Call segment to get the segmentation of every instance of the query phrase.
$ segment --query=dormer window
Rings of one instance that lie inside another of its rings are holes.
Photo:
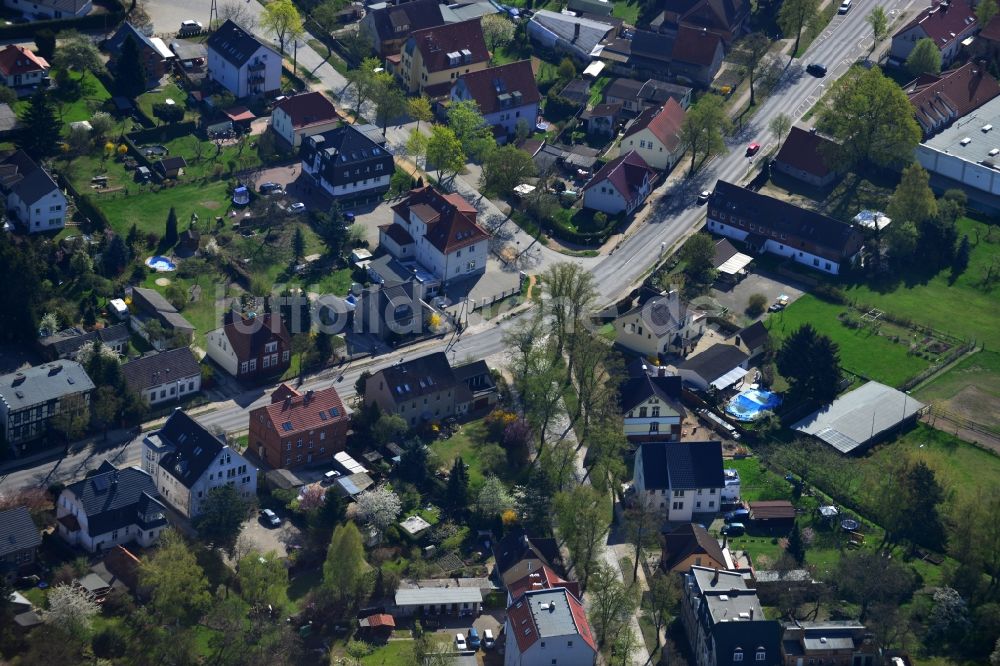
[[[758,662],[762,662],[766,660],[766,651],[762,648],[758,648],[755,655],[755,660]]]
[[[733,662],[743,662],[743,653],[741,648],[737,648],[733,655]]]

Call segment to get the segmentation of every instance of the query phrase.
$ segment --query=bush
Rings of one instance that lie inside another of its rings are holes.
[[[824,283],[820,283],[813,288],[811,293],[818,298],[827,302],[835,304],[844,305],[848,303],[847,297],[842,290],[832,285]]]
[[[755,318],[760,316],[766,309],[768,301],[766,295],[759,293],[754,293],[749,298],[745,311],[748,316]]]
[[[184,108],[179,105],[175,104],[158,103],[153,105],[153,112],[156,117],[168,123],[180,122],[184,117],[185,113]]]

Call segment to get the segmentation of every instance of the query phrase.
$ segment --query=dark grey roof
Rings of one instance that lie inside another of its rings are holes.
[[[165,454],[160,460],[160,466],[188,488],[192,487],[210,466],[225,445],[222,441],[187,414],[178,409],[174,411],[157,433],[160,439],[172,446],[173,450]]]
[[[494,544],[493,551],[497,570],[501,575],[527,557],[537,558],[554,570],[559,570],[560,556],[558,544],[554,538],[539,538],[529,536],[523,528],[515,528],[502,539]]]
[[[136,304],[141,306],[148,310],[150,309],[157,312],[178,312],[176,308],[167,301],[165,297],[155,290],[150,288],[134,287],[132,291],[133,293],[133,301],[137,295],[140,301]]]
[[[65,329],[53,335],[40,339],[38,343],[44,347],[53,349],[58,357],[66,358],[73,355],[86,343],[98,340],[105,344],[115,344],[128,339],[130,334],[127,324],[122,323],[93,331],[86,332],[76,327]]]
[[[621,411],[627,412],[654,395],[666,403],[666,409],[671,410],[671,403],[678,404],[681,400],[682,378],[676,375],[662,376],[655,376],[644,373],[625,379],[619,389]]]
[[[367,177],[375,178],[377,173],[391,173],[394,166],[392,154],[384,147],[370,137],[368,133],[351,125],[344,125],[319,134],[310,135],[303,140],[301,150],[303,161],[312,163],[317,152],[321,153],[321,169],[323,179],[332,185],[339,185],[356,182]],[[383,165],[381,172],[373,170],[379,164]]]
[[[642,456],[644,480],[646,489],[662,489],[681,490],[705,488],[723,488],[724,483],[721,442],[715,441],[705,442],[649,442],[641,444],[638,455]]]
[[[94,537],[129,525],[140,524],[148,526],[166,523],[162,517],[163,507],[159,501],[155,483],[150,475],[138,467],[117,468],[110,462],[104,461],[95,475],[67,486],[65,492],[71,492],[79,501],[87,517],[88,533]],[[142,515],[159,514],[159,518],[150,523],[143,522]]]
[[[484,360],[479,360],[452,368],[456,381],[465,383],[471,390],[480,391],[487,389],[495,388],[495,383],[490,369]]]
[[[445,23],[442,14],[442,5],[435,0],[416,0],[399,4],[391,4],[383,8],[370,11],[372,15],[372,22],[381,41],[404,38],[414,31],[438,26]]]
[[[6,403],[11,411],[46,403],[51,400],[55,400],[67,395],[93,390],[95,386],[81,365],[74,361],[61,359],[0,377],[0,400]]]
[[[0,511],[0,559],[4,556],[24,549],[35,548],[41,545],[42,540],[40,531],[31,517],[29,510],[24,505]]]
[[[170,50],[182,61],[190,61],[199,58],[207,58],[207,48],[205,44],[183,39],[176,39],[169,43]]]
[[[238,68],[243,66],[257,51],[260,47],[264,46],[274,52],[250,33],[231,20],[227,20],[224,24],[217,29],[207,41],[207,47],[217,53],[224,59]]]
[[[387,388],[395,400],[410,400],[426,394],[435,393],[455,386],[456,379],[444,352],[437,352],[401,363],[394,364],[375,373],[373,380],[386,382]]]
[[[796,248],[808,245],[815,249],[814,253],[838,261],[852,255],[860,248],[862,237],[859,231],[848,224],[814,211],[719,180],[709,201],[709,217],[719,221],[718,214],[725,215],[727,224],[735,226],[738,220],[746,220],[765,236],[779,236],[789,247]]]
[[[758,321],[741,330],[738,335],[748,349],[754,349],[763,345],[769,337],[769,333],[762,321]]]
[[[688,370],[698,375],[710,383],[719,377],[739,366],[749,358],[747,354],[735,346],[726,344],[716,344],[708,349],[687,359],[678,366],[678,370]]]
[[[159,169],[164,172],[181,168],[184,168],[188,166],[184,156],[171,156],[163,159],[154,164],[154,167]]]
[[[645,101],[661,104],[666,102],[668,98],[673,98],[680,103],[684,99],[689,98],[692,92],[691,88],[686,86],[662,81],[655,79],[649,79],[642,86],[637,95]]]
[[[640,57],[668,63],[672,60],[673,39],[667,35],[643,30],[635,30],[631,42],[631,53],[633,57]]]
[[[643,301],[640,297],[640,304],[622,316],[628,316],[640,314],[644,323],[651,333],[658,338],[681,329],[687,316],[687,304],[680,296],[678,292],[675,290],[668,293],[658,294]]]
[[[18,150],[4,158],[0,164],[6,167],[3,171],[3,187],[16,194],[29,205],[33,204],[54,190],[58,191],[58,187],[54,180],[36,163],[24,151]]]
[[[612,97],[619,99],[635,99],[639,97],[639,94],[644,84],[637,80],[625,78],[617,78],[610,82],[603,90],[603,95],[605,99]]]
[[[590,83],[583,79],[577,78],[568,82],[559,93],[560,96],[575,103],[582,105],[586,103],[589,99],[590,93]]]
[[[176,349],[150,354],[123,364],[121,368],[127,386],[132,390],[138,392],[169,382],[188,378],[200,374],[200,365],[189,347],[181,347]]]

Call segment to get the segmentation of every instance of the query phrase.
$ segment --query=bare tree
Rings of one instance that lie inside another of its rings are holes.
[[[251,12],[247,3],[234,1],[224,2],[219,8],[218,13],[220,22],[224,22],[230,20],[238,24],[246,30],[251,32],[255,30],[257,26],[257,21],[255,15]]]

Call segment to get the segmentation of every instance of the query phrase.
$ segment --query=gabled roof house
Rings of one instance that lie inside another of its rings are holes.
[[[986,70],[986,66],[979,62],[968,62],[960,67],[937,74],[925,74],[907,84],[904,88],[914,109],[916,118],[922,129],[925,137],[933,135],[1000,95],[1000,83]]]
[[[836,143],[814,131],[810,131],[794,125],[790,130],[772,164],[772,168],[809,185],[822,188],[831,185],[840,174],[830,166],[830,154],[836,147]]]
[[[207,333],[207,355],[233,377],[243,380],[249,380],[282,374],[290,366],[291,338],[280,316],[275,312],[252,317],[231,311],[226,313],[223,326]]]
[[[289,145],[295,148],[300,147],[303,136],[325,132],[336,128],[341,120],[333,104],[325,95],[317,90],[287,97],[274,107],[271,117],[271,129]]]
[[[516,133],[518,125],[533,127],[538,116],[541,97],[536,84],[532,63],[529,59],[472,72],[460,76],[451,89],[451,101],[474,100],[488,125],[492,126],[499,142],[504,143]]]
[[[597,645],[581,601],[564,587],[527,591],[508,605],[504,634],[506,638],[504,666],[539,666],[553,664],[568,664],[587,666],[596,663]]]
[[[633,473],[633,480],[638,500],[644,502],[648,508],[658,511],[670,522],[691,522],[694,514],[714,514],[719,512],[724,481],[721,442],[716,441],[688,442],[661,442],[642,442],[636,452]]]
[[[685,412],[681,399],[682,381],[679,376],[667,374],[665,368],[647,366],[643,361],[637,361],[630,366],[629,376],[621,385],[619,391],[619,404],[623,418],[625,435],[630,442],[680,440],[682,423]]]
[[[642,205],[652,191],[657,175],[655,170],[647,164],[637,151],[631,150],[604,165],[584,187],[583,207],[611,215],[623,214],[629,215]]]
[[[951,0],[947,1],[931,0],[931,5],[918,13],[907,23],[892,35],[889,53],[890,60],[901,64],[907,59],[917,42],[923,39],[931,39],[940,51],[942,56],[942,64],[945,68],[954,61],[963,42],[976,33],[979,27],[974,6],[967,0]]]
[[[621,151],[636,151],[648,165],[656,169],[670,171],[685,151],[680,139],[680,131],[685,115],[683,107],[670,97],[662,106],[647,108],[627,127],[621,141]]]

